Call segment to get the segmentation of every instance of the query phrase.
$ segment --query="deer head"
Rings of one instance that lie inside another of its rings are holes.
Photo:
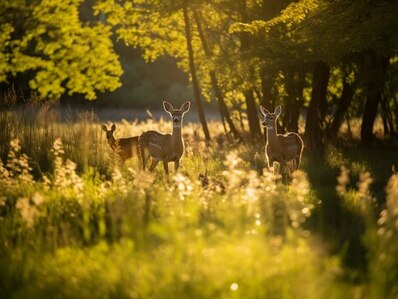
[[[261,122],[262,126],[266,127],[271,130],[276,128],[276,121],[277,119],[280,115],[282,111],[282,109],[280,105],[278,105],[275,109],[273,113],[270,112],[264,108],[265,107],[260,106],[260,110],[264,117],[263,121]]]
[[[114,141],[115,138],[114,138],[113,134],[116,129],[116,125],[114,123],[111,127],[111,128],[109,131],[106,125],[102,125],[102,129],[106,132],[106,137],[108,141],[109,142]]]
[[[166,112],[171,116],[173,123],[173,127],[181,127],[181,126],[183,119],[184,114],[188,112],[190,108],[190,104],[191,105],[189,101],[185,102],[179,109],[175,109],[169,102],[165,101],[163,103],[163,107]]]

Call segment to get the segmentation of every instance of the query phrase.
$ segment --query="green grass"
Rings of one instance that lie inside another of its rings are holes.
[[[153,174],[140,170],[136,158],[121,166],[107,144],[99,123],[91,113],[71,120],[61,120],[55,111],[39,109],[35,115],[30,111],[0,113],[0,155],[3,162],[0,169],[0,298],[347,298],[397,298],[398,262],[397,220],[398,216],[398,177],[390,172],[395,157],[394,152],[384,151],[381,157],[376,150],[358,150],[359,154],[352,154],[354,148],[329,148],[325,161],[313,161],[306,156],[301,170],[295,173],[290,184],[284,185],[274,175],[262,171],[264,164],[263,145],[236,144],[223,137],[220,123],[211,123],[210,128],[216,140],[207,146],[197,124],[187,124],[184,129],[186,148],[179,173],[166,178],[160,165]],[[169,130],[170,123],[149,121],[139,123],[117,122],[117,137],[136,135],[145,130],[152,129]]]

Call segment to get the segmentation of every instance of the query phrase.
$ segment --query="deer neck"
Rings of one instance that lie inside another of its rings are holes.
[[[276,123],[274,123],[272,127],[267,127],[267,144],[268,144],[272,147],[270,148],[275,148],[279,147],[279,139],[277,135]]]
[[[182,138],[182,127],[180,124],[179,126],[173,125],[173,128],[171,137],[171,141],[173,148],[178,148],[182,147],[183,143]]]
[[[114,150],[117,148],[117,144],[116,140],[112,135],[112,137],[108,139],[108,142],[111,148]]]

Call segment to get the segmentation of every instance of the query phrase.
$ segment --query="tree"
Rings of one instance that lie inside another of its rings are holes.
[[[216,74],[214,69],[210,69],[209,75],[211,80],[212,87],[214,91],[219,104],[221,117],[226,120],[235,139],[241,141],[242,139],[232,120],[220,88],[218,82]],[[194,16],[198,31],[202,46],[207,59],[211,59],[211,53],[207,43],[207,41],[202,25],[201,18],[196,10],[194,10]]]
[[[189,3],[184,0],[178,1],[141,0],[133,1],[121,1],[115,4],[113,0],[98,0],[95,10],[96,14],[104,15],[106,22],[114,28],[117,38],[123,41],[129,46],[138,47],[143,50],[143,58],[148,62],[153,61],[164,54],[168,54],[177,59],[177,64],[182,70],[190,75],[193,87],[196,106],[206,140],[210,141],[210,136],[202,104],[200,85],[204,71],[196,65],[195,60],[200,61],[203,59],[203,54],[197,50],[198,37],[193,32],[189,12]]]
[[[370,145],[373,135],[372,130],[379,103],[385,91],[385,84],[388,60],[398,50],[398,23],[396,22],[397,2],[385,0],[380,1],[340,0],[336,1],[318,0],[301,0],[290,4],[277,16],[271,19],[255,20],[250,23],[237,23],[232,26],[232,32],[248,32],[254,35],[266,35],[268,53],[272,53],[279,59],[288,55],[302,66],[321,63],[335,67],[358,55],[374,55],[372,66],[373,70],[365,69],[361,70],[367,73],[359,76],[366,79],[364,83],[365,91],[362,98],[356,98],[357,101],[364,101],[363,119],[361,132],[362,142]],[[309,115],[312,119],[314,111],[318,110],[321,122],[326,115],[330,103],[323,100],[316,105],[322,105],[313,110],[314,105],[309,104]],[[349,102],[349,98],[354,94],[349,85],[345,84],[345,92],[342,100]],[[294,89],[293,84],[289,85],[289,79],[285,87],[289,95]],[[290,78],[294,78],[292,71],[285,71],[285,78]],[[280,70],[284,71],[283,63],[276,62]],[[320,84],[312,82],[313,88],[319,88]],[[336,119],[335,126],[339,126],[341,119]],[[311,142],[321,139],[317,138],[310,138]],[[369,80],[369,75],[378,79]],[[306,132],[307,136],[314,135],[310,132]],[[328,85],[321,88],[327,91]],[[312,95],[320,93],[313,90]],[[317,76],[313,76],[313,80],[318,80]],[[392,106],[385,105],[386,110]],[[344,108],[346,103],[339,107]],[[286,99],[291,100],[290,96]]]
[[[322,108],[326,101],[327,86],[328,86],[330,70],[329,67],[322,62],[317,62],[314,66],[312,85],[312,90],[311,99],[308,110],[305,128],[305,135],[306,147],[308,151],[312,154],[317,154],[323,152],[323,132],[321,127],[323,118],[322,117]]]
[[[373,132],[373,128],[377,113],[379,104],[381,101],[384,88],[387,71],[389,63],[389,57],[384,57],[375,52],[371,51],[368,56],[367,63],[367,67],[364,68],[367,70],[366,79],[366,100],[362,119],[361,130],[361,143],[366,146],[368,146],[372,144],[374,137]]]
[[[2,32],[0,36],[5,41],[2,45],[0,59],[7,61],[0,69],[0,81],[12,82],[16,75],[22,73],[28,75],[30,88],[38,91],[42,97],[57,98],[66,92],[70,94],[77,93],[84,94],[87,99],[95,99],[97,91],[114,90],[120,86],[120,78],[122,71],[118,56],[114,51],[112,39],[111,27],[99,21],[83,24],[79,15],[79,8],[83,0],[25,1],[17,0],[15,1],[2,1],[0,5],[0,12]]]
[[[206,141],[210,142],[210,134],[208,129],[206,120],[204,112],[202,105],[201,98],[199,83],[197,78],[195,62],[194,61],[194,54],[192,44],[190,20],[188,13],[188,5],[187,0],[183,0],[183,10],[185,29],[185,34],[187,45],[189,64],[190,71],[194,90],[194,94],[199,116],[205,136]]]

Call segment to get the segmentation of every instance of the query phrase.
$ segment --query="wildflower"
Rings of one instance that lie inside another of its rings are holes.
[[[76,172],[77,165],[72,161],[68,159],[65,162],[62,156],[64,152],[62,143],[59,138],[55,140],[52,150],[55,156],[54,163],[54,187],[63,191],[64,192],[68,191],[73,193],[73,195],[80,199],[83,197],[84,185],[84,181]]]
[[[20,213],[28,228],[32,228],[34,223],[35,218],[38,214],[38,210],[35,206],[30,204],[30,200],[26,197],[22,197],[17,200],[16,207],[19,212]]]
[[[192,193],[193,189],[193,184],[189,178],[179,173],[177,173],[174,177],[173,179],[175,184],[175,189],[176,189],[181,200],[183,200]]]
[[[336,187],[336,191],[340,194],[342,194],[346,192],[346,187],[350,181],[349,174],[350,173],[348,169],[344,166],[343,165],[340,169],[340,174],[338,178],[337,177],[338,184]]]
[[[1,169],[2,176],[6,176],[9,178],[17,178],[20,182],[27,183],[33,183],[33,178],[31,174],[31,168],[28,161],[28,156],[20,153],[21,149],[20,143],[18,139],[15,139],[10,141],[10,150],[8,156],[6,168],[8,169],[8,173]]]
[[[10,183],[10,174],[6,167],[5,168],[1,160],[0,161],[0,182],[5,185],[9,185]]]
[[[36,192],[35,192],[32,198],[33,203],[37,206],[40,206],[44,201],[44,197],[40,194]]]
[[[373,181],[373,179],[368,171],[360,174],[360,180],[358,184],[358,190],[361,195],[365,197],[369,194],[369,188]]]

